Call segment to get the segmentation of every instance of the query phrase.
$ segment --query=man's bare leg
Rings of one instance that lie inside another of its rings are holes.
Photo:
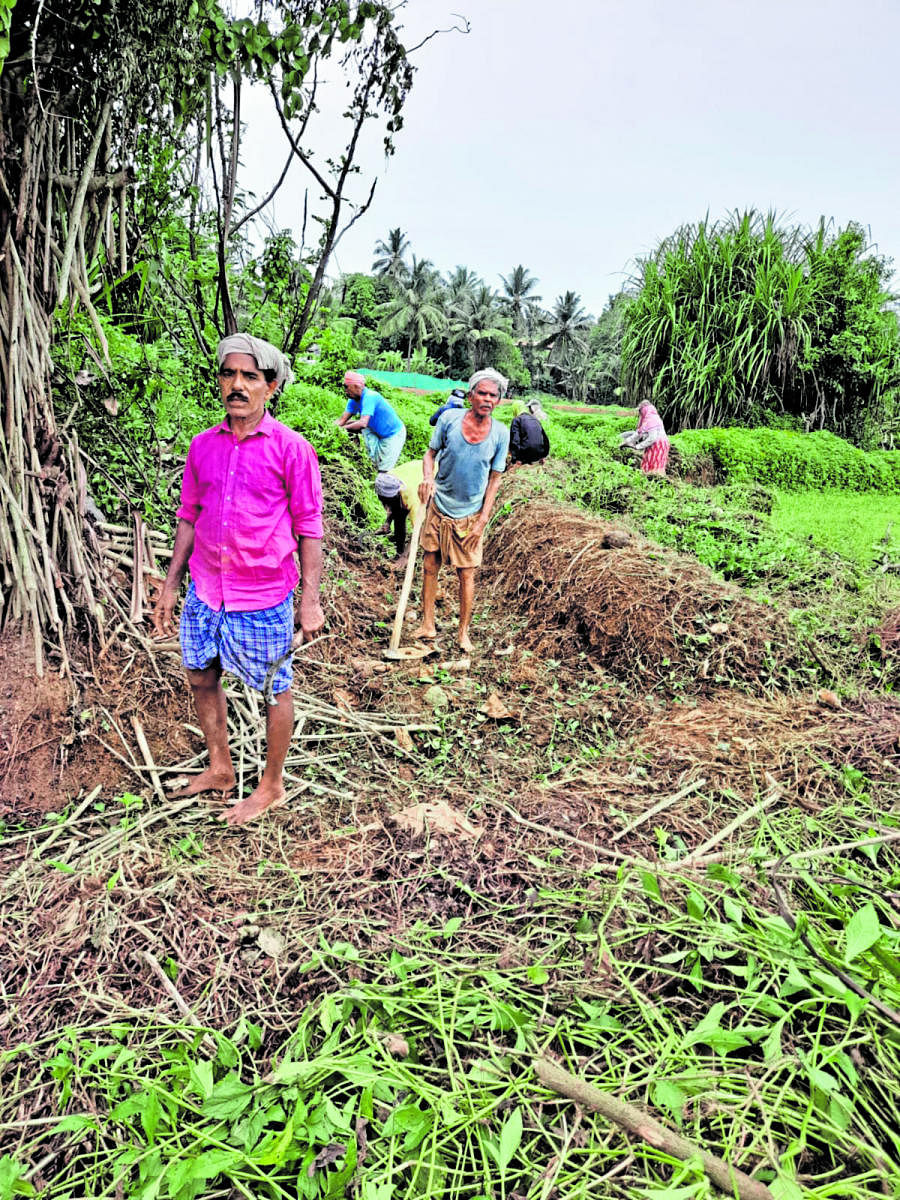
[[[459,584],[459,613],[458,646],[465,652],[470,652],[473,648],[468,632],[473,610],[474,600],[475,567],[468,567],[457,569]]]
[[[267,743],[266,766],[258,784],[252,793],[229,810],[225,818],[229,825],[238,825],[254,819],[269,808],[278,807],[286,798],[283,776],[284,764],[291,740],[294,726],[294,709],[291,689],[277,694],[275,705],[267,705],[266,733]]]
[[[414,633],[414,638],[429,640],[436,638],[435,613],[435,607],[440,559],[438,552],[432,551],[425,551],[423,555],[423,591],[422,595],[423,613],[423,620],[421,625]]]
[[[218,660],[203,670],[186,670],[199,723],[209,752],[209,764],[207,768],[174,794],[179,797],[197,794],[208,791],[228,792],[234,787],[235,777],[227,735],[226,697],[221,683],[221,667]]]

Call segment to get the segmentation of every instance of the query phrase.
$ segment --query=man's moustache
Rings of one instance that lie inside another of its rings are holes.
[[[231,393],[227,398],[228,401],[236,400],[240,400],[246,402],[248,398],[245,394],[241,393]]]

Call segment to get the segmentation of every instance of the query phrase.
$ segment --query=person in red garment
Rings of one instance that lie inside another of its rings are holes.
[[[226,419],[192,439],[185,466],[173,553],[167,576],[153,614],[154,631],[160,636],[174,635],[174,614],[184,573],[190,568],[190,582],[180,621],[182,657],[209,755],[209,765],[177,794],[230,793],[236,784],[226,726],[226,697],[220,680],[225,670],[267,696],[266,766],[253,793],[231,807],[225,820],[232,825],[242,824],[285,802],[283,768],[294,725],[290,652],[294,644],[293,590],[301,579],[301,639],[309,639],[325,624],[318,596],[322,567],[322,488],[316,452],[306,439],[270,416],[265,404],[292,376],[287,359],[271,344],[242,333],[225,338],[218,346],[219,383]]]
[[[669,444],[661,418],[655,406],[650,401],[645,401],[638,405],[639,422],[636,430],[621,434],[621,444],[642,453],[640,467],[641,471],[650,476],[665,476],[669,452]]]

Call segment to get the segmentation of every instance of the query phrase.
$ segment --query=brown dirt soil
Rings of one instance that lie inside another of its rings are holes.
[[[167,806],[100,742],[128,758],[137,754],[130,718],[139,717],[158,763],[182,758],[199,746],[175,655],[147,660],[121,646],[104,658],[96,684],[80,683],[74,705],[57,679],[40,698],[24,667],[2,694],[3,729],[21,730],[5,761],[38,761],[57,805],[100,782],[105,806],[62,828],[49,856],[33,795],[14,794],[15,814],[37,831],[7,839],[0,873],[8,893],[0,914],[0,953],[15,980],[0,1018],[0,1046],[18,1044],[75,1021],[98,1021],[135,1010],[178,1016],[153,964],[174,963],[178,993],[202,1024],[224,1029],[245,1013],[264,1024],[272,1047],[293,1027],[304,1004],[323,987],[362,976],[352,960],[322,961],[321,945],[352,944],[364,955],[390,948],[414,955],[417,921],[477,920],[479,912],[536,907],[551,853],[555,871],[606,870],[631,854],[658,860],[657,826],[692,850],[755,800],[771,776],[781,789],[777,805],[810,810],[846,795],[840,769],[848,763],[864,773],[879,804],[900,780],[900,700],[870,695],[831,711],[810,696],[767,698],[714,686],[712,664],[701,689],[710,693],[687,703],[633,684],[667,676],[666,655],[685,679],[714,648],[743,685],[760,677],[760,635],[751,624],[772,617],[692,565],[641,542],[613,552],[599,549],[608,524],[539,503],[517,507],[488,543],[487,565],[476,595],[476,651],[466,669],[444,658],[395,667],[381,660],[401,579],[386,559],[387,545],[335,529],[323,589],[327,634],[296,666],[296,693],[366,714],[405,713],[437,727],[411,734],[412,751],[307,723],[324,793],[308,790],[252,826],[226,830],[208,805]],[[396,824],[395,814],[425,801],[448,805],[478,828],[477,836],[410,833]],[[512,963],[522,951],[503,933],[502,922],[478,949],[479,962]],[[695,783],[658,818],[616,838],[642,812]],[[682,636],[720,620],[730,628],[685,652]],[[445,631],[454,625],[455,583],[450,579],[439,617]],[[436,684],[447,696],[447,715],[435,719],[424,696]],[[124,784],[144,799],[131,810],[110,802]],[[494,691],[511,716],[495,720],[482,711]],[[282,954],[267,953],[259,933],[273,929],[284,942]],[[19,646],[6,643],[0,670],[15,662]],[[61,775],[59,746],[74,733]],[[65,859],[72,873],[57,871],[47,858]]]
[[[0,805],[0,817],[9,812],[27,810],[41,812],[54,806],[60,789],[61,761],[66,739],[72,735],[68,688],[60,677],[50,672],[40,679],[34,678],[34,662],[24,639],[14,635],[5,637],[0,644]]]
[[[691,690],[708,691],[730,680],[756,687],[769,679],[771,668],[784,668],[796,662],[795,640],[788,626],[773,610],[750,599],[735,586],[723,583],[694,559],[668,551],[638,538],[619,550],[606,548],[610,533],[619,527],[577,509],[539,501],[517,505],[491,536],[489,575],[494,598],[528,618],[527,642],[535,651],[555,658],[585,650],[620,679],[641,683],[678,683]]]
[[[137,786],[134,773],[127,766],[135,757],[132,718],[138,717],[154,755],[183,754],[190,742],[181,722],[191,719],[176,655],[160,655],[154,662],[117,644],[105,658],[95,661],[95,674],[88,674],[88,663],[80,664],[77,650],[69,651],[76,677],[72,682],[49,670],[42,680],[34,677],[33,661],[16,636],[7,636],[0,648],[0,728],[3,739],[0,762],[0,818],[30,819],[48,811],[63,809],[75,796],[99,786],[103,794]]]

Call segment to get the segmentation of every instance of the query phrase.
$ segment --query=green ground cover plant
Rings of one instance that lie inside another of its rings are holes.
[[[876,491],[900,493],[900,451],[864,451],[828,431],[805,433],[771,429],[713,428],[680,432],[672,440],[683,458],[686,469],[697,456],[708,455],[721,477],[736,480],[752,480],[789,490],[841,488],[851,491]]]
[[[775,488],[773,492],[773,505],[770,519],[774,528],[797,539],[809,539],[865,569],[882,566],[889,569],[892,564],[900,571],[900,495],[849,492],[837,489],[812,492],[785,491]]]

